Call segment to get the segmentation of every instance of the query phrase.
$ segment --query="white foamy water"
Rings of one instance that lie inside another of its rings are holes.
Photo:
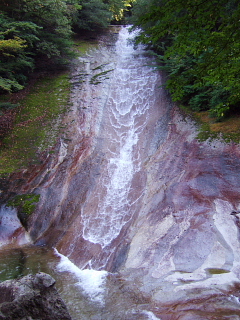
[[[141,167],[141,163],[139,154],[140,150],[139,142],[141,134],[147,124],[149,108],[154,103],[156,98],[153,93],[157,82],[156,80],[157,74],[154,73],[151,67],[146,66],[149,60],[141,55],[142,49],[135,50],[129,42],[130,35],[127,28],[122,28],[119,34],[119,38],[116,44],[115,66],[111,82],[111,88],[107,103],[105,107],[104,120],[104,125],[102,135],[104,147],[107,163],[106,167],[102,167],[97,189],[92,191],[82,212],[83,222],[83,238],[93,243],[99,243],[103,247],[109,245],[119,234],[122,228],[131,218],[134,213],[136,201],[142,196],[140,195],[133,199],[129,195],[132,189],[132,181],[135,173],[139,171]]]
[[[144,310],[143,313],[147,315],[149,320],[161,320],[161,319],[155,316],[153,312]]]
[[[79,281],[75,284],[80,286],[83,291],[87,294],[92,301],[99,303],[102,305],[104,304],[105,283],[108,272],[104,271],[98,271],[90,269],[86,269],[82,270],[80,269],[65,256],[61,254],[55,249],[55,252],[61,259],[57,266],[57,270],[60,272],[69,272],[75,275],[78,280]]]

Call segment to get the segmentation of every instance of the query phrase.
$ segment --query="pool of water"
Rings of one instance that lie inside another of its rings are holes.
[[[158,319],[149,308],[148,301],[131,290],[127,283],[116,274],[111,274],[105,271],[98,271],[89,269],[81,270],[66,257],[58,253],[56,249],[51,249],[31,245],[22,247],[1,249],[0,254],[0,281],[17,278],[29,274],[34,274],[41,271],[50,274],[56,281],[56,286],[61,296],[65,302],[71,315],[74,320],[78,320],[82,319],[87,320],[103,319],[107,320],[120,319],[136,319],[140,320],[151,319]]]

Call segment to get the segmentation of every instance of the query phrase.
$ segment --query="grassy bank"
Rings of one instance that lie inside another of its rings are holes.
[[[200,123],[199,130],[198,139],[202,141],[207,139],[209,138],[213,139],[216,138],[220,138],[224,140],[224,141],[228,143],[228,142],[232,141],[236,143],[240,143],[240,115],[238,114],[233,115],[221,121],[217,121],[217,120],[211,117],[207,111],[199,113],[194,113],[195,119],[197,119],[197,122]]]
[[[195,121],[198,128],[198,133],[197,138],[199,141],[203,141],[215,139],[219,139],[223,140],[227,143],[231,141],[236,143],[240,143],[240,114],[230,115],[228,117],[224,118],[219,121],[219,119],[212,117],[208,111],[195,112],[181,105],[179,107],[183,114],[183,116],[189,116]]]
[[[40,77],[36,80],[32,79],[27,87],[23,90],[16,93],[4,96],[0,96],[0,102],[12,102],[16,103],[20,106],[14,110],[14,121],[11,129],[5,137],[0,140],[0,177],[6,176],[11,173],[26,167],[30,164],[38,161],[38,155],[40,151],[50,150],[55,143],[60,131],[65,129],[61,127],[61,119],[63,114],[70,109],[69,102],[71,89],[70,76],[70,69],[63,72],[45,75]],[[84,55],[91,49],[97,47],[97,41],[88,35],[83,38],[77,37],[74,41],[74,45],[73,49],[76,57]]]
[[[59,120],[64,112],[66,112],[69,100],[70,88],[69,76],[68,72],[53,75],[39,79],[26,89],[27,93],[19,97],[15,95],[6,96],[1,98],[2,100],[11,99],[15,99],[20,106],[16,110],[13,128],[6,137],[3,137],[0,151],[1,155],[0,160],[0,175],[6,175],[26,166],[31,162],[37,161],[37,154],[42,151],[50,148],[55,142],[61,126]]]
[[[14,118],[14,122],[11,129],[0,142],[0,176],[5,176],[22,168],[26,168],[31,163],[37,162],[39,152],[46,150],[50,150],[55,143],[60,131],[65,129],[61,127],[61,118],[64,113],[70,109],[69,102],[71,89],[70,76],[70,70],[50,75],[49,74],[34,80],[23,90],[17,93],[0,97],[0,102],[5,101],[10,101],[20,105],[15,109]],[[240,115],[234,116],[219,122],[209,116],[207,112],[196,113],[188,112],[196,119],[199,124],[199,140],[204,140],[211,138],[223,137],[227,142],[232,140],[238,144],[240,141]],[[97,42],[90,36],[87,40],[80,38],[75,39],[74,49],[78,56],[84,55],[89,49],[97,47]],[[103,75],[101,73],[96,76]]]
[[[11,129],[5,137],[0,140],[0,176],[5,176],[20,169],[25,168],[31,163],[37,162],[39,152],[50,149],[54,145],[59,134],[64,129],[61,125],[61,119],[63,114],[70,109],[69,103],[71,90],[70,75],[70,70],[63,71],[65,72],[43,75],[37,80],[32,79],[27,87],[23,90],[17,93],[4,96],[0,96],[0,102],[13,102],[19,104],[14,113],[14,121]],[[75,53],[76,58],[85,55],[89,50],[97,47],[97,41],[92,35],[88,33],[82,37],[75,37],[73,50]]]

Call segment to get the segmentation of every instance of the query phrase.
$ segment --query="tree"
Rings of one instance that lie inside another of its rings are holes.
[[[75,21],[75,29],[86,30],[92,30],[106,28],[111,20],[112,16],[112,14],[109,10],[109,5],[101,0],[80,0],[81,10],[78,11],[78,15],[76,20]]]
[[[3,0],[0,5],[0,84],[0,88],[5,91],[20,90],[25,84],[28,76],[35,66],[40,64],[49,65],[65,62],[67,57],[71,54],[71,49],[72,45],[71,38],[72,32],[71,28],[74,15],[80,7],[77,0]]]
[[[34,65],[34,61],[31,55],[31,48],[38,39],[36,35],[39,28],[34,23],[22,21],[17,22],[7,17],[3,13],[0,16],[0,89],[4,91],[9,91],[22,89],[26,81],[28,72],[33,69]]]
[[[2,0],[0,3],[0,90],[5,91],[12,91],[21,89],[25,84],[28,76],[35,67],[48,67],[63,65],[68,62],[73,53],[72,48],[72,44],[73,26],[75,31],[88,30],[96,30],[106,28],[114,17],[120,17],[124,9],[129,4],[129,0],[23,0]]]
[[[105,0],[105,4],[106,2],[109,6],[109,11],[112,12],[113,16],[112,17],[112,21],[113,19],[117,22],[121,21],[123,19],[124,15],[125,12],[128,11],[129,7],[130,9],[134,0],[133,1],[125,0]]]
[[[59,57],[65,54],[70,46],[71,45],[69,41],[72,33],[71,28],[71,20],[69,12],[69,7],[66,0],[22,0],[21,13],[21,20],[27,21],[31,21],[41,27],[39,31],[38,36],[40,40],[36,45],[35,50],[36,54],[40,54],[49,58]],[[68,1],[69,4],[73,4],[73,1]]]
[[[81,5],[81,9],[78,12],[77,18],[74,22],[75,29],[82,30],[97,30],[107,28],[110,22],[114,20],[119,21],[123,18],[124,13],[130,6],[131,8],[132,1],[128,0],[80,0],[79,3]]]
[[[169,78],[167,82],[167,86],[172,94],[174,100],[179,101],[183,100],[191,106],[198,106],[199,109],[210,108],[213,114],[219,117],[224,116],[228,109],[234,107],[240,100],[239,64],[240,48],[240,6],[238,0],[151,0],[147,2],[144,0],[139,0],[135,9],[135,27],[141,27],[142,31],[139,36],[137,41],[142,42],[154,48],[157,53],[159,58],[164,64],[169,73]]]

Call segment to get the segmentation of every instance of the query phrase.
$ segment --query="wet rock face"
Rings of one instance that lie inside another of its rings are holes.
[[[35,275],[29,275],[17,280],[8,280],[0,284],[0,293],[1,291],[0,300],[0,319],[9,320],[18,320],[26,319],[31,320],[35,319],[48,320],[72,320],[65,305],[54,286],[55,280],[50,275],[43,273],[39,273]]]
[[[158,306],[159,312],[154,312],[163,320],[174,320],[239,319],[240,296],[239,292],[240,268],[239,219],[230,212],[240,210],[240,146],[233,144],[226,144],[220,141],[199,142],[196,138],[197,129],[190,119],[185,119],[169,101],[164,90],[159,88],[163,78],[147,67],[150,63],[140,52],[135,53],[126,44],[126,29],[116,44],[116,52],[107,50],[102,44],[100,51],[90,54],[80,61],[74,75],[75,83],[72,96],[73,108],[65,120],[70,132],[70,140],[60,139],[55,155],[44,160],[41,166],[12,177],[16,181],[24,181],[21,185],[13,183],[11,191],[20,193],[36,191],[42,195],[36,211],[29,221],[31,238],[37,243],[54,246],[81,268],[91,267],[100,270],[117,271]],[[109,76],[94,84],[91,80],[105,74]],[[80,84],[81,76],[85,81]]]
[[[240,148],[233,144],[225,144],[219,141],[205,142],[200,142],[195,139],[196,129],[191,126],[191,122],[185,123],[176,109],[172,113],[171,129],[167,138],[154,153],[147,164],[147,180],[146,191],[141,212],[134,224],[129,230],[130,243],[125,262],[121,267],[121,271],[144,292],[152,296],[153,300],[158,302],[162,309],[158,314],[161,319],[205,319],[239,319],[239,286],[240,264],[239,228],[238,219],[230,213],[239,208]]]
[[[14,246],[23,245],[31,242],[29,236],[26,231],[21,224],[17,216],[17,213],[15,209],[10,207],[7,207],[3,205],[4,206],[0,206],[0,247],[7,246]]]

